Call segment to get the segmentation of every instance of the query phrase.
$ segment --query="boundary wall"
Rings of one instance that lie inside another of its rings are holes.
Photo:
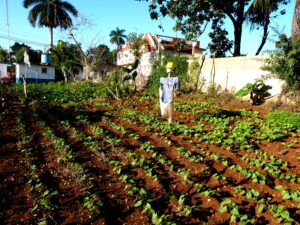
[[[268,71],[263,71],[260,67],[264,64],[264,60],[269,56],[242,56],[240,57],[216,58],[209,58],[205,59],[200,73],[200,78],[204,78],[204,89],[208,88],[213,82],[217,87],[221,87],[222,90],[227,90],[233,94],[248,83],[252,83],[264,76],[268,75]],[[278,79],[272,78],[268,78],[264,83],[273,87],[269,91],[272,97],[273,96],[279,95],[282,89],[284,82]],[[200,66],[202,60],[200,58]]]

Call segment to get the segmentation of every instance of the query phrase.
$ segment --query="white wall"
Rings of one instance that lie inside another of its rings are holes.
[[[212,58],[205,59],[201,72],[201,76],[205,79],[205,87],[208,87],[210,83],[214,81],[216,85],[221,85],[222,89],[226,89],[233,93],[237,91],[248,83],[253,83],[257,79],[262,78],[263,75],[267,75],[269,73],[267,71],[263,71],[260,67],[264,64],[264,60],[269,56],[244,56],[240,57],[236,57],[222,58],[210,59]],[[281,80],[272,78],[273,79],[267,79],[265,83],[273,87],[270,91],[271,95],[276,95],[280,93],[283,83]],[[201,58],[200,60],[200,66],[201,64]]]
[[[11,65],[10,64],[2,63],[0,63],[0,78],[5,77],[7,74],[7,67]]]
[[[16,64],[16,80],[17,84],[22,78],[22,75],[26,73],[27,76],[26,77],[29,82],[39,82],[55,80],[55,68],[50,66],[31,65],[26,72],[26,68],[24,64]],[[42,70],[44,67],[47,71],[47,73],[43,73]]]
[[[123,50],[122,51],[118,51],[117,54],[117,65],[120,66],[131,64],[133,63],[135,59],[133,54],[131,52],[129,48]]]

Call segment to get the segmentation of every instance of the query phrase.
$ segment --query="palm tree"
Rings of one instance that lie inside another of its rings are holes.
[[[125,30],[124,29],[120,29],[117,27],[116,29],[111,31],[110,34],[110,39],[111,37],[110,41],[112,44],[116,44],[117,45],[117,49],[120,49],[123,43],[124,45],[125,43],[125,39],[128,37],[124,34],[125,32]]]
[[[253,0],[252,6],[256,9],[260,10],[262,12],[270,9],[270,0]]]
[[[269,32],[269,27],[271,20],[271,13],[277,10],[278,9],[278,5],[283,1],[279,0],[272,0],[274,1],[266,0],[253,0],[253,1],[249,8],[247,12],[247,18],[246,18],[250,23],[250,29],[254,29],[258,27],[263,27],[263,34],[262,38],[261,43],[256,53],[256,55],[258,55],[266,42]],[[284,14],[284,10],[279,13]]]
[[[257,27],[263,26],[263,34],[261,43],[257,51],[256,50],[256,55],[258,55],[262,49],[267,39],[268,35],[268,30],[270,22],[270,18],[271,8],[269,0],[254,0],[252,4],[249,8],[247,14],[247,20],[251,23],[250,27],[251,31]]]
[[[68,27],[72,26],[72,20],[69,14],[71,14],[76,17],[78,13],[74,6],[69,3],[65,1],[57,0],[23,0],[23,6],[26,8],[32,7],[29,13],[28,19],[32,26],[38,25],[39,28],[44,26],[49,28],[49,41],[50,49],[53,45],[53,29],[59,27],[63,29],[67,29]]]

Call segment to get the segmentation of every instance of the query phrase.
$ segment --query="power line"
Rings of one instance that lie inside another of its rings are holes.
[[[37,46],[46,47],[48,44],[38,42],[25,39],[14,37],[6,35],[1,35],[0,33],[0,38],[8,40],[13,40],[17,42],[20,42],[29,44]]]
[[[31,32],[33,31],[28,32],[24,31],[20,32],[20,28],[19,30],[14,30],[11,25],[10,28],[10,35],[17,36],[26,36],[27,38],[39,40],[43,40],[45,39],[45,35],[40,33],[38,30],[35,32]],[[0,25],[0,33],[7,32],[7,28],[6,26],[4,27],[5,26],[1,27]]]

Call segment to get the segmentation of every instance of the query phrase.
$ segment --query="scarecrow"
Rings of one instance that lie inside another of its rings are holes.
[[[174,109],[173,102],[175,87],[177,91],[178,90],[180,89],[180,82],[178,77],[172,77],[175,68],[175,64],[172,62],[168,62],[166,66],[166,71],[167,77],[161,77],[160,80],[160,84],[159,93],[160,103],[161,115],[163,116],[167,116],[168,118],[168,122],[171,123],[173,119],[173,115]]]

